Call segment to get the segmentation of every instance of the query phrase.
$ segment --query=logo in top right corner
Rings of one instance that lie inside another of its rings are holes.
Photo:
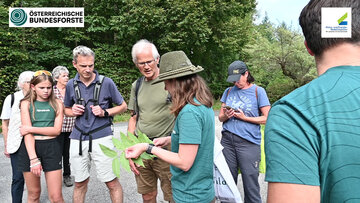
[[[340,7],[342,8],[334,7],[323,7],[321,10],[321,37],[324,38],[351,38],[351,8],[347,7]]]
[[[347,25],[348,23],[349,22],[345,21],[348,16],[348,13],[345,13],[342,17],[338,19],[338,24],[341,25]]]

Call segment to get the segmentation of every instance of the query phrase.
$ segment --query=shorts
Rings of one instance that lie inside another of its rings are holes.
[[[44,172],[53,171],[57,170],[62,169],[62,152],[60,144],[56,138],[52,138],[54,139],[39,140],[35,140],[35,150],[38,158],[40,159],[42,168]],[[30,161],[26,148],[23,138],[19,150],[19,160],[18,162],[19,170],[23,172],[30,172]]]
[[[138,193],[142,194],[146,194],[155,191],[157,191],[157,180],[160,179],[160,183],[164,196],[164,200],[167,201],[173,201],[172,194],[171,179],[170,166],[171,165],[166,162],[160,159],[156,158],[153,160],[144,160],[145,169],[144,167],[138,167],[138,172],[139,170],[140,175],[135,175],[136,182],[137,182]]]
[[[79,140],[71,139],[70,144],[70,159],[71,171],[75,178],[75,182],[82,182],[90,177],[91,161],[94,161],[95,166],[97,174],[97,178],[102,182],[108,182],[114,180],[116,177],[112,170],[112,163],[113,159],[105,155],[100,148],[99,143],[113,150],[116,150],[112,142],[112,135],[92,140],[92,152],[88,152],[89,146],[89,140],[82,140],[82,155],[79,155]]]

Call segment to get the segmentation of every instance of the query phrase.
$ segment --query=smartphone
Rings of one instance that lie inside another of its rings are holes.
[[[236,112],[240,112],[239,111],[231,107],[226,105],[226,106],[223,107],[226,108],[228,110],[232,109]]]

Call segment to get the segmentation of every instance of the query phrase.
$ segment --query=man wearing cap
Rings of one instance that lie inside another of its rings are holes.
[[[159,74],[158,61],[159,63],[160,56],[154,44],[146,40],[142,39],[135,44],[132,49],[132,59],[138,69],[143,76],[133,83],[128,108],[133,113],[128,124],[128,131],[135,134],[139,131],[146,134],[151,140],[161,137],[170,136],[173,128],[175,119],[174,115],[170,113],[171,98],[166,88],[163,82],[151,86],[151,82],[155,80]],[[171,180],[170,165],[162,160],[156,158],[152,160],[144,160],[145,167],[135,167],[134,163],[130,160],[130,165],[132,170],[135,174],[138,189],[138,193],[142,194],[143,202],[149,203],[156,202],[157,190],[157,181],[160,180],[162,189],[164,196],[164,200],[168,201],[172,201]],[[164,147],[170,150],[170,145]],[[138,86],[138,90],[136,90],[136,86]]]
[[[261,137],[260,124],[265,124],[270,107],[270,103],[264,89],[254,84],[254,79],[244,62],[237,60],[230,64],[228,68],[228,75],[227,82],[234,83],[234,86],[227,88],[224,92],[221,99],[222,105],[219,115],[219,119],[223,124],[221,144],[224,146],[223,153],[236,184],[238,176],[238,169],[240,169],[242,178],[245,196],[245,202],[261,203],[260,189],[258,181],[259,171],[259,165],[261,157]]]

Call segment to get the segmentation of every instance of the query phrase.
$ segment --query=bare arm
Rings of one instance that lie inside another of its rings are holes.
[[[262,115],[257,117],[248,117],[239,109],[238,108],[239,112],[235,112],[234,114],[235,118],[237,118],[244,121],[256,124],[266,124],[266,122],[270,108],[270,106],[263,106],[265,107],[261,107],[260,110],[262,113]]]
[[[121,105],[115,106],[111,108],[105,110],[109,113],[110,116],[114,116],[121,113],[125,112],[127,109],[127,105],[125,101],[123,101]]]
[[[129,120],[128,125],[128,130],[127,128],[128,132],[129,132],[133,134],[134,134],[136,128],[137,116],[137,115],[133,115],[134,110],[133,112],[133,110],[131,110],[131,115],[132,115]]]
[[[159,147],[153,147],[152,150],[152,154],[156,155],[157,157],[174,166],[181,169],[181,170],[186,171],[190,170],[193,164],[196,157],[199,145],[197,144],[180,144],[179,147],[179,153],[172,152],[161,148]],[[135,145],[127,149],[126,150],[126,157],[129,158],[136,158],[142,153],[147,150],[149,144],[145,143],[141,143],[136,145]]]
[[[29,133],[29,134],[24,135],[24,140],[28,154],[28,155],[30,159],[38,157],[37,156],[35,150],[35,140],[32,134]],[[30,103],[27,101],[23,101],[22,100],[20,110],[21,108],[21,122],[23,126],[32,126],[30,118],[29,107]]]
[[[57,99],[58,109],[55,119],[53,127],[34,127],[26,125],[21,126],[21,128],[20,130],[22,135],[31,134],[37,134],[49,136],[57,136],[61,133],[61,129],[63,121],[63,117],[64,107],[61,101]]]
[[[6,157],[10,157],[9,153],[7,151],[7,141],[8,133],[9,119],[3,119],[2,122],[2,131],[4,142],[4,154]]]
[[[105,110],[108,112],[109,116],[114,116],[123,112],[126,111],[127,107],[127,105],[125,101],[120,105],[107,109],[103,109],[102,110],[101,106],[97,105],[95,106],[91,105],[90,107],[92,111],[92,113],[96,116],[100,117],[104,117],[105,115]],[[74,108],[73,111],[74,113]]]
[[[320,187],[318,186],[303,185],[299,184],[281,183],[269,182],[268,187],[268,191],[267,202],[270,203],[288,203],[286,202],[299,203],[305,202],[310,203],[319,203],[320,201]]]
[[[228,120],[228,119],[232,117],[233,116],[231,116],[227,114],[226,113],[227,110],[223,107],[227,104],[223,103],[222,102],[220,110],[219,115],[218,117],[220,122],[224,122]]]

